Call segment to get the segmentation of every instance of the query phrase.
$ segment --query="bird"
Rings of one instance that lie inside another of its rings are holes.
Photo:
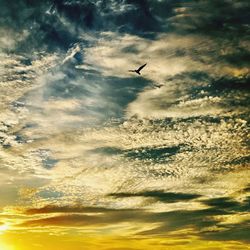
[[[134,70],[129,70],[129,72],[134,72],[140,75],[141,75],[140,72],[147,64],[146,62],[145,64],[139,67],[138,69]]]
[[[164,86],[164,84],[154,84],[154,86],[153,84],[154,88],[160,88]]]

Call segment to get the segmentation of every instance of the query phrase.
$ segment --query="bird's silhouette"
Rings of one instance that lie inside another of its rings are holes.
[[[140,75],[140,71],[145,67],[147,63],[145,63],[145,64],[139,67],[138,69],[134,70],[129,70],[129,72],[134,72]]]

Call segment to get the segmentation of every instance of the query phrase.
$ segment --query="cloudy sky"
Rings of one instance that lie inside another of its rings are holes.
[[[249,108],[250,101],[249,74],[250,44],[249,1],[243,0],[47,0],[40,1],[20,0],[12,1],[0,0],[0,235],[0,250],[63,249],[88,250],[203,249],[249,249],[250,205]],[[136,68],[147,62],[140,76],[128,71]]]

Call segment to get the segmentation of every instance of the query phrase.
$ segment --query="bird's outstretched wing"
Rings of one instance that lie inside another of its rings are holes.
[[[140,66],[137,70],[138,72],[143,69],[146,65],[148,63],[143,64],[145,65]]]

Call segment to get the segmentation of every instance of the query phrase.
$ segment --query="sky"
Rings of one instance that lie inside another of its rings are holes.
[[[73,250],[186,250],[249,249],[250,217],[249,103],[250,97],[249,79],[250,37],[249,0],[45,0],[41,1],[21,0],[12,1],[0,0],[0,235],[0,250],[29,250],[34,249]],[[146,64],[139,75],[129,71]]]

